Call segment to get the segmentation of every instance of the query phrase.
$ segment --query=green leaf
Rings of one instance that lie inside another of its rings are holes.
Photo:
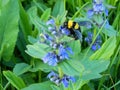
[[[28,36],[28,41],[32,44],[33,44],[35,43],[39,40],[31,36]]]
[[[64,73],[65,74],[73,76],[77,75],[78,77],[81,73],[82,75],[83,70],[84,72],[84,67],[81,63],[81,62],[77,60],[74,58],[75,59],[72,58],[71,60],[67,60],[64,62],[60,63],[58,67],[60,67]]]
[[[4,90],[1,84],[0,85],[0,90]]]
[[[90,58],[90,59],[94,60],[101,59],[105,59],[105,60],[109,59],[114,52],[116,45],[116,37],[110,37],[102,46],[102,47],[93,54]]]
[[[48,10],[47,8],[41,16],[41,20],[46,22],[49,18],[50,17],[51,9],[49,7]]]
[[[37,6],[39,10],[43,12],[48,8],[44,3],[40,1],[38,2],[35,0],[33,0],[33,3]]]
[[[30,57],[29,56],[26,52],[25,54],[26,46],[26,42],[24,37],[22,36],[24,36],[22,32],[20,31],[18,34],[18,38],[16,44],[16,45],[20,52],[23,58],[26,62],[29,61]]]
[[[85,80],[89,80],[97,78],[100,78],[101,77],[100,73],[106,70],[110,62],[111,61],[105,60],[93,60],[95,61],[87,60],[82,60],[81,62],[83,65],[85,69],[81,78],[81,79]]]
[[[49,48],[49,46],[45,44],[42,44],[38,42],[32,45],[27,45],[27,48],[26,53],[35,58],[37,58],[42,59],[48,52],[47,48]]]
[[[103,28],[102,32],[108,36],[112,37],[110,36],[116,36],[117,35],[117,31],[115,30],[114,29],[112,26],[108,25],[107,28]]]
[[[19,13],[18,0],[9,0],[9,2],[3,6],[3,7],[0,11],[1,12],[0,17],[0,57],[4,58],[3,59],[8,61],[8,59],[9,61],[11,57],[14,49],[18,34],[19,28],[18,30],[18,25]]]
[[[52,90],[60,90],[60,88],[55,85],[51,85]]]
[[[100,25],[101,24],[103,23],[103,17],[100,15],[94,15],[94,17],[93,17],[96,23]]]
[[[21,90],[52,90],[50,86],[52,83],[48,81],[45,82],[36,84],[33,84]]]
[[[61,14],[65,12],[65,0],[57,0],[53,9],[52,15],[55,17],[59,16],[57,15],[63,15]]]
[[[17,76],[13,73],[10,71],[3,71],[3,73],[6,78],[13,86],[19,90],[20,89],[24,88],[26,86],[24,82],[21,78]]]
[[[18,63],[20,64],[16,64],[13,70],[13,71],[16,75],[20,75],[28,71],[31,67],[31,66],[25,63]]]
[[[66,36],[63,36],[60,40],[60,42],[69,42],[74,41],[74,38]]]
[[[74,88],[75,90],[79,90],[84,84],[88,83],[88,80],[84,80],[80,78],[82,77],[78,78],[74,86]]]
[[[80,53],[81,49],[81,45],[79,40],[74,40],[76,41],[72,41],[67,44],[71,47],[74,54],[75,55]]]
[[[38,17],[37,12],[37,7],[34,6],[32,7],[28,10],[28,13],[30,17],[31,22],[32,22],[39,31],[39,32],[43,32],[41,31],[45,30],[43,31],[48,30],[48,27],[45,22],[44,22]]]
[[[32,24],[30,23],[30,19],[28,15],[25,11],[21,4],[20,0],[19,2],[20,10],[20,26],[24,36],[26,42],[28,43],[28,35],[32,35]]]
[[[49,65],[44,63],[40,60],[35,59],[34,61],[34,65],[30,70],[30,71],[35,72],[40,70],[45,72],[49,72],[53,70],[53,69],[56,70],[56,67],[52,66]]]

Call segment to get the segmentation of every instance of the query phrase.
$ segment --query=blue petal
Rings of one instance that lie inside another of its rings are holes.
[[[49,53],[48,53],[44,56],[46,57],[42,57],[44,58],[42,59],[44,63],[47,63],[49,60],[49,58],[51,54]]]
[[[97,49],[95,44],[93,44],[91,48],[93,51],[96,51]]]
[[[106,29],[109,28],[110,24],[109,26],[109,23],[107,19],[105,26]]]
[[[87,14],[88,18],[91,18],[92,17],[94,13],[93,10],[88,10]]]
[[[58,61],[57,57],[55,53],[48,53],[43,59],[43,60],[44,63],[48,63],[49,65],[56,66],[58,62]]]
[[[51,41],[53,40],[54,39],[47,34],[44,34],[44,39],[50,41]]]
[[[68,53],[67,52],[63,46],[64,45],[60,45],[58,54],[60,57],[60,59],[69,59]]]
[[[58,74],[57,74],[53,71],[52,71],[48,74],[47,78],[52,78],[50,77],[58,76]]]
[[[91,49],[94,51],[98,50],[101,46],[100,45],[99,43],[96,43],[92,45]]]
[[[51,25],[49,24],[53,25],[55,24],[55,23],[54,19],[51,19],[47,21],[46,25]]]
[[[64,48],[71,53],[72,55],[73,53],[73,52],[71,48],[69,47]]]
[[[108,16],[108,9],[105,9],[105,15]]]
[[[48,63],[48,64],[52,66],[56,66],[58,61],[56,58],[53,58],[49,60]]]
[[[73,83],[77,81],[76,80],[75,78],[71,76],[70,79]]]
[[[64,28],[60,30],[63,32],[62,33],[66,35],[70,35],[70,31],[68,29]]]
[[[68,87],[69,82],[65,79],[67,78],[63,78],[62,80],[62,84],[63,83],[65,87]]]

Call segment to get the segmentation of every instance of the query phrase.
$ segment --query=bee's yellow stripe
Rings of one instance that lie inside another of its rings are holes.
[[[75,24],[74,29],[79,29],[79,26],[77,22],[76,25]]]
[[[68,27],[69,29],[72,28],[73,24],[73,22],[74,21],[70,20],[68,22]]]

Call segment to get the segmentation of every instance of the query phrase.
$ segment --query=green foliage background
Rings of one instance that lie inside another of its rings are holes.
[[[100,49],[94,53],[89,50],[90,48],[86,49],[81,54],[81,49],[79,41],[75,41],[70,43],[75,54],[71,59],[75,59],[74,61],[70,60],[71,61],[66,61],[62,63],[55,67],[52,67],[46,64],[39,60],[48,52],[45,49],[49,46],[41,45],[35,42],[38,40],[37,35],[41,30],[41,28],[47,30],[45,23],[50,17],[55,17],[57,25],[61,25],[65,21],[66,17],[74,20],[74,19],[79,17],[83,17],[84,13],[84,8],[92,2],[91,0],[0,0],[0,71],[1,69],[0,78],[0,90],[16,90],[14,89],[21,90],[19,89],[26,90],[120,90],[120,33],[120,0],[106,0],[106,4],[111,4],[107,7],[114,7],[109,10],[109,16],[107,17],[109,21],[112,26],[109,30],[104,30],[103,33],[105,34],[104,39],[104,43]],[[73,85],[70,81],[70,85],[67,89],[63,85],[57,86],[49,81],[46,77],[48,72],[52,70],[58,71],[60,67],[63,72],[68,75],[76,75],[78,81]]]

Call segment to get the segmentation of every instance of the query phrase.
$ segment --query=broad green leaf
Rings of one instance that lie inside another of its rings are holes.
[[[111,36],[116,36],[117,35],[117,31],[115,30],[114,29],[112,26],[109,25],[105,28],[103,28],[102,32],[108,36],[113,37]]]
[[[105,59],[105,60],[109,59],[114,52],[116,45],[116,37],[110,37],[102,46],[102,47],[93,54],[90,58],[90,59],[94,60],[101,59]]]
[[[1,11],[0,18],[0,57],[4,58],[3,59],[8,61],[8,59],[9,61],[11,57],[14,49],[18,34],[19,29],[18,28],[19,13],[18,0],[9,0],[8,3],[3,6],[3,7],[0,11]]]
[[[77,40],[73,41],[72,41],[67,44],[72,48],[74,55],[78,54],[79,52],[80,54],[81,49],[81,45],[79,40],[75,41]]]
[[[60,90],[60,88],[55,85],[51,85],[52,90]]]
[[[61,14],[65,12],[65,0],[57,0],[53,9],[52,15],[55,17],[59,16],[57,15],[63,15]]]
[[[64,73],[65,74],[73,76],[77,75],[78,77],[81,73],[82,75],[83,70],[84,72],[84,67],[81,63],[81,62],[77,60],[72,58],[71,60],[66,60],[65,62],[61,62],[58,67],[60,67]]]
[[[3,71],[3,73],[6,78],[13,86],[19,90],[20,89],[24,88],[26,86],[24,82],[21,78],[17,76],[13,73],[10,71]]]
[[[60,40],[60,42],[71,42],[74,41],[74,38],[66,36],[63,36]],[[69,44],[70,43],[68,43],[68,44]]]
[[[52,86],[52,83],[48,81],[46,81],[46,82],[34,84],[32,84],[29,86],[22,89],[20,90],[52,90],[50,86],[51,84]]]
[[[0,8],[3,8],[9,1],[10,0],[0,0]]]
[[[85,80],[89,80],[99,78],[101,77],[101,74],[100,73],[106,70],[110,62],[109,60],[92,60],[94,61],[88,60],[82,60],[81,62],[85,69],[81,77],[81,79]]]
[[[45,22],[42,21],[37,15],[37,7],[33,6],[35,7],[31,7],[28,11],[28,13],[30,17],[31,22],[32,22],[39,31],[40,32],[47,30],[48,30],[48,28]]]
[[[74,86],[74,88],[75,90],[79,90],[84,84],[88,83],[88,80],[84,80],[80,78],[82,77],[79,77],[76,82]]]
[[[20,10],[20,26],[23,33],[25,39],[28,44],[28,35],[32,35],[32,24],[30,23],[30,19],[28,15],[25,11],[21,4],[20,0],[19,2]]]
[[[28,36],[28,41],[32,44],[33,44],[35,43],[39,40],[31,36]]]
[[[18,63],[20,64],[16,64],[13,70],[13,71],[16,75],[20,75],[28,71],[30,71],[28,70],[32,67],[31,66],[25,63]]]
[[[51,10],[49,7],[48,10],[47,8],[41,16],[41,20],[43,21],[47,21],[48,20],[50,16]]]
[[[35,58],[37,58],[42,59],[48,52],[48,50],[49,46],[45,44],[42,44],[38,42],[32,45],[27,45],[27,48],[26,53]]]

